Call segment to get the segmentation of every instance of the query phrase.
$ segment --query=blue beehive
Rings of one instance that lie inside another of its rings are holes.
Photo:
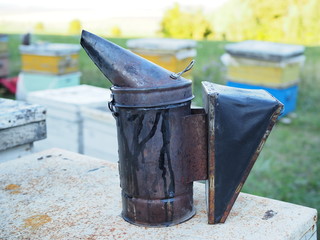
[[[225,48],[226,52],[222,57],[222,60],[227,67],[227,71],[226,78],[228,86],[251,89],[262,89],[267,91],[284,104],[284,110],[281,116],[285,116],[289,113],[294,111],[296,107],[300,69],[303,64],[305,59],[303,46],[297,45],[284,44],[262,41],[245,41],[239,43],[227,44]]]
[[[247,84],[231,81],[227,81],[227,86],[242,88],[249,89],[262,89],[267,91],[281,102],[284,104],[284,109],[281,115],[281,117],[286,115],[291,112],[293,112],[296,108],[296,104],[298,92],[298,86],[297,84],[286,88],[271,88],[262,86]]]
[[[39,74],[35,73],[24,73],[24,72],[20,74],[20,78],[22,79],[24,86],[25,91],[27,92],[38,91],[47,89],[51,89],[67,87],[76,86],[80,84],[80,79],[81,73],[79,72],[72,73],[60,75]]]

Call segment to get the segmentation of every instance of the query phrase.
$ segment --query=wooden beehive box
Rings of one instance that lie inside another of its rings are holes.
[[[75,86],[79,85],[80,81],[81,73],[79,72],[72,73],[60,75],[45,74],[37,73],[33,73],[21,72],[19,75],[19,79],[17,87],[16,98],[20,100],[25,100],[28,93],[41,90],[61,88]]]
[[[116,121],[107,106],[105,102],[105,106],[93,107],[85,107],[81,108],[81,113],[83,120],[83,132],[84,150],[84,154],[108,160],[114,162],[118,162],[118,149],[117,132]]]
[[[227,54],[223,55],[222,60],[227,67],[226,78],[231,81],[269,87],[287,87],[297,83],[300,78],[300,69],[305,60],[304,53],[304,47],[299,45],[293,45],[270,42],[258,41],[245,41],[240,43],[228,44],[225,47]]]
[[[19,46],[22,62],[22,72],[36,73],[55,74],[59,75],[76,72],[79,70],[78,62],[79,56],[80,46],[75,44],[44,43],[39,44],[25,45]]]
[[[87,85],[80,85],[78,86],[47,90],[32,92],[28,94],[27,101],[31,103],[43,104],[47,109],[47,122],[48,136],[46,140],[35,145],[36,149],[41,150],[53,147],[58,147],[75,152],[84,153],[84,142],[83,138],[84,134],[83,123],[83,119],[81,113],[81,107],[90,107],[90,108],[107,106],[107,100],[110,94],[108,89],[101,88]]]
[[[127,47],[133,52],[158,65],[170,71],[175,72],[179,72],[186,68],[191,61],[196,57],[196,42],[192,40],[175,39],[157,38],[146,38],[142,39],[134,39],[127,41]],[[192,72],[188,72],[183,75],[187,78],[190,78]]]
[[[34,142],[46,138],[46,112],[45,108],[39,105],[34,105],[28,104],[24,102],[8,99],[0,98],[0,162],[19,157],[32,152]]]

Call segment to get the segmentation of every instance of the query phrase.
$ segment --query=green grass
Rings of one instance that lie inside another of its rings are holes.
[[[301,82],[299,86],[299,94],[296,113],[297,117],[288,125],[277,123],[270,136],[243,189],[244,192],[280,200],[311,207],[320,210],[320,197],[319,193],[320,185],[320,104],[320,47],[307,47],[306,52],[307,60],[302,70]],[[225,42],[199,41],[197,49],[198,53],[193,72],[195,103],[201,106],[201,81],[212,81],[218,83],[224,83],[223,77],[224,69],[219,60],[224,51]],[[103,87],[109,87],[110,83],[95,66],[83,50],[80,53],[80,68],[82,72],[82,83]],[[20,36],[16,35],[10,35],[10,75],[14,76],[18,74],[21,66],[18,45],[20,41]],[[37,40],[66,43],[79,43],[79,36],[70,37],[62,36],[36,36]],[[117,39],[115,38],[110,40],[124,47],[127,39]]]

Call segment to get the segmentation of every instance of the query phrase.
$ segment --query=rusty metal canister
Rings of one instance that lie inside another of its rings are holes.
[[[170,226],[186,221],[195,214],[193,203],[193,181],[200,180],[206,180],[207,188],[208,224],[224,223],[237,197],[273,126],[282,109],[282,104],[266,92],[257,90],[245,91],[240,89],[221,86],[211,83],[203,83],[205,108],[199,109],[191,109],[192,89],[190,80],[185,79],[181,75],[192,67],[193,62],[184,70],[179,73],[173,73],[106,40],[83,30],[81,40],[81,44],[89,56],[105,76],[113,83],[112,92],[112,99],[109,103],[109,107],[116,119],[118,133],[120,182],[122,190],[122,215],[125,220],[136,225],[149,226]]]
[[[151,108],[117,108],[118,144],[119,142],[119,168],[122,193],[122,203],[123,207],[122,214],[123,218],[128,221],[135,224],[153,226],[168,226],[182,222],[192,217],[195,213],[193,206],[193,184],[185,182],[181,167],[183,164],[183,151],[181,121],[182,117],[190,114],[190,102]]]
[[[120,182],[122,190],[122,217],[127,221],[136,225],[157,226],[168,226],[180,223],[192,217],[195,213],[193,202],[193,181],[186,181],[185,171],[181,171],[185,165],[182,122],[184,117],[191,114],[190,104],[193,97],[192,92],[191,81],[179,76],[173,76],[172,73],[108,41],[90,33],[83,31],[82,35],[81,44],[98,67],[113,84],[112,90],[112,100],[109,105],[116,119],[117,125],[119,152],[119,164]]]

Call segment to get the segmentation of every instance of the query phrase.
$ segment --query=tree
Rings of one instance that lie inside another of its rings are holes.
[[[320,0],[235,0],[231,0],[215,13],[210,18],[216,32],[216,37],[219,39],[238,41],[249,39],[264,40],[282,42],[301,44],[320,44],[320,25],[318,21],[320,9]]]
[[[320,26],[319,22],[320,4],[320,0],[309,0],[307,4],[305,4],[302,10],[302,23],[304,42],[307,44],[320,44]]]
[[[162,34],[166,37],[181,38],[202,39],[206,38],[211,34],[212,36],[213,31],[210,23],[203,15],[202,11],[198,10],[197,12],[190,12],[182,11],[179,5],[175,4],[173,8],[166,11],[162,20],[161,25],[161,30]]]
[[[119,26],[113,26],[111,30],[111,35],[114,37],[120,37],[122,33],[122,32]]]
[[[44,24],[41,22],[39,22],[35,24],[34,29],[35,33],[40,34],[44,33],[45,29]]]
[[[74,20],[72,20],[69,24],[69,26],[68,33],[72,35],[79,35],[81,33],[82,27],[80,20],[76,19]]]

